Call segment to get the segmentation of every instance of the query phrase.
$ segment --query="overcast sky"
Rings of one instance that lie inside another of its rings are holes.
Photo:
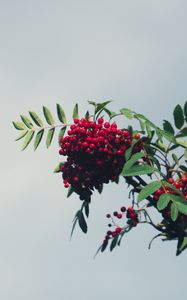
[[[0,0],[0,92],[1,114],[0,121],[1,143],[1,172],[0,231],[0,298],[4,300],[86,300],[123,298],[134,300],[138,298],[144,300],[175,299],[184,296],[186,283],[186,275],[185,264],[187,253],[183,253],[180,257],[175,258],[176,242],[164,243],[156,240],[150,252],[147,248],[149,241],[155,233],[151,228],[138,228],[123,241],[122,246],[112,253],[106,252],[93,261],[93,255],[100,244],[107,229],[105,215],[127,203],[128,193],[125,186],[121,183],[119,188],[114,184],[106,186],[102,195],[93,194],[88,234],[83,236],[78,227],[71,242],[69,240],[73,216],[81,204],[76,196],[67,199],[60,175],[54,175],[52,171],[60,159],[58,153],[58,142],[54,143],[48,151],[44,144],[34,153],[32,146],[22,152],[20,143],[13,142],[17,133],[12,126],[11,121],[19,119],[19,114],[25,114],[32,109],[41,115],[42,105],[46,105],[55,113],[55,103],[60,102],[70,118],[74,103],[78,102],[83,113],[87,110],[87,99],[98,101],[115,100],[111,105],[112,110],[128,107],[145,114],[160,125],[163,119],[170,119],[175,105],[179,103],[183,105],[187,96],[187,21],[186,17],[187,5],[186,0],[96,0],[42,1]]]

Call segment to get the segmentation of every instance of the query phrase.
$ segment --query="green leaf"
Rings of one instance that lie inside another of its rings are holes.
[[[94,106],[95,108],[97,106],[96,102],[88,100],[88,102],[89,104]]]
[[[187,215],[187,202],[185,206],[185,204],[180,202],[176,202],[177,207],[179,211],[180,212],[186,215]]]
[[[28,130],[24,130],[23,132],[22,130],[15,140],[16,141],[17,141],[23,138],[28,132]]]
[[[176,136],[176,138],[182,137],[186,137],[187,135],[187,127],[183,127]]]
[[[28,146],[32,139],[34,135],[34,130],[30,130],[32,131],[28,131],[28,133],[26,135],[22,146],[22,150],[23,150]]]
[[[131,145],[125,152],[125,157],[126,161],[129,160],[130,156],[131,156],[134,145],[138,142],[137,140],[133,140]]]
[[[164,120],[163,123],[163,129],[168,132],[172,134],[173,136],[175,133],[175,132],[170,122],[166,120]]]
[[[61,162],[59,163],[58,164],[55,168],[53,172],[56,173],[60,173],[61,171],[61,166],[65,164]]]
[[[176,256],[177,254],[177,256],[181,254],[181,252],[185,250],[187,247],[187,237],[179,237],[177,248]]]
[[[132,156],[124,165],[122,172],[123,173],[130,168],[141,158],[145,156],[145,153],[143,152],[139,152],[132,155]]]
[[[73,119],[77,119],[75,118],[79,119],[78,106],[77,102],[74,107],[72,117],[73,115]]]
[[[90,115],[88,109],[85,114],[85,118],[88,119],[89,119]]]
[[[102,193],[103,189],[103,184],[100,184],[97,189],[100,194]]]
[[[42,127],[43,127],[43,123],[39,117],[35,112],[29,111],[29,113],[32,119],[35,123],[37,126]]]
[[[143,120],[146,121],[147,124],[151,127],[156,129],[158,127],[147,118],[143,115],[141,114],[136,114],[133,116],[139,120]]]
[[[84,233],[87,233],[87,225],[83,214],[82,211],[80,211],[78,219],[79,225],[81,229]]]
[[[187,172],[187,167],[183,165],[180,165],[179,167],[182,171]]]
[[[175,108],[173,113],[175,125],[179,130],[184,124],[184,118],[183,111],[182,107],[178,104]]]
[[[184,105],[184,114],[186,122],[187,122],[187,100]]]
[[[145,127],[145,122],[144,122],[141,120],[139,120],[140,126],[142,131],[144,131]]]
[[[179,166],[179,161],[177,155],[174,153],[172,153],[172,157],[175,163]]]
[[[167,140],[170,142],[171,142],[175,144],[176,143],[176,139],[175,139],[174,135],[173,135],[167,131],[163,130],[162,131],[162,136]]]
[[[158,140],[157,144],[160,149],[166,153],[168,150],[168,146],[162,143]]]
[[[12,122],[14,126],[17,130],[26,130],[27,129],[25,125],[26,124],[24,124],[21,122]]]
[[[187,159],[187,147],[184,152],[184,157],[186,161]]]
[[[158,139],[162,144],[163,142],[163,137],[162,130],[158,128],[156,130],[157,137],[158,135]]]
[[[33,124],[32,123],[28,117],[24,115],[21,115],[21,118],[24,124],[30,129],[34,128],[33,127]]]
[[[146,130],[149,138],[151,139],[152,137],[152,133],[151,128],[147,122],[145,122]]]
[[[167,206],[171,200],[171,198],[169,194],[165,193],[161,195],[160,194],[159,200],[157,202],[157,206],[158,210],[162,210],[167,207]]]
[[[177,144],[178,144],[186,148],[187,148],[187,141],[183,140],[177,140]]]
[[[55,129],[56,128],[53,128],[49,129],[46,140],[46,147],[49,148],[49,146],[50,146],[54,135]]]
[[[71,184],[70,187],[68,189],[67,198],[69,198],[72,194],[74,191],[74,189]]]
[[[61,108],[60,104],[57,104],[57,111],[58,119],[59,119],[61,123],[66,124],[67,122],[66,116],[64,111],[62,107]]]
[[[134,112],[131,110],[127,108],[122,108],[120,111],[123,115],[129,119],[133,119],[134,115]]]
[[[154,181],[150,183],[143,188],[142,189],[138,196],[138,200],[139,202],[151,195],[162,186],[162,183],[159,181]]]
[[[47,107],[43,106],[43,112],[46,120],[49,125],[54,125],[55,123],[54,119],[50,111]]]
[[[104,252],[107,247],[108,243],[108,240],[104,240],[104,241],[101,247],[100,251],[103,252]]]
[[[106,108],[102,109],[107,113],[110,118],[110,119],[114,117],[116,114],[115,112],[109,110],[109,109]]]
[[[138,166],[134,166],[129,169],[124,171],[124,172],[122,171],[121,175],[127,177],[131,176],[144,175],[153,173],[155,170],[155,169],[148,165],[136,165]]]
[[[175,222],[178,216],[178,208],[175,202],[173,202],[171,206],[171,217],[172,221],[174,221]]]
[[[110,246],[110,251],[111,251],[116,247],[118,240],[119,235],[116,235],[113,239]]]
[[[85,214],[87,217],[88,219],[89,215],[89,203],[85,201],[84,204]]]
[[[44,129],[42,129],[39,131],[38,132],[36,135],[34,143],[34,150],[36,150],[40,143],[44,133]]]
[[[176,203],[179,211],[185,214],[187,214],[187,202],[184,198],[184,196],[179,196],[172,194],[170,194],[170,197],[172,201]]]
[[[72,230],[71,229],[70,239],[71,239],[76,225],[78,220],[77,213],[79,213],[79,211],[78,211],[75,216],[73,223]]]
[[[108,104],[112,102],[111,100],[107,101],[106,101],[102,103],[97,103],[95,113],[96,114],[101,111],[103,111],[103,110]]]

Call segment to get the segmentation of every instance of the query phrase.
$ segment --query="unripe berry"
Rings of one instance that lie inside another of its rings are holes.
[[[133,137],[135,139],[139,139],[140,137],[140,133],[136,133]]]

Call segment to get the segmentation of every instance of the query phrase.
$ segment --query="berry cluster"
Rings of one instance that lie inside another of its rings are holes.
[[[168,179],[168,183],[169,183],[176,189],[183,194],[185,200],[187,200],[187,173],[184,173],[181,177],[176,180],[175,179],[171,177]],[[165,193],[170,194],[178,195],[177,191],[166,185],[163,185],[163,187],[159,189],[154,193],[153,198],[155,200],[155,204],[158,201],[160,196]],[[171,201],[168,205],[162,212],[163,217],[170,220],[171,218]],[[180,213],[178,217],[178,221],[180,221],[184,219],[185,217],[184,215]]]
[[[120,212],[114,211],[112,215],[118,219],[122,219],[125,215],[127,219],[127,226],[121,227],[115,223],[115,222],[112,216],[109,214],[106,215],[106,218],[109,218],[111,221],[112,222],[108,224],[108,227],[114,227],[114,230],[108,230],[106,234],[105,238],[103,242],[104,243],[108,242],[108,240],[117,236],[121,233],[123,232],[123,233],[128,231],[133,227],[134,227],[138,224],[139,220],[138,215],[138,211],[137,211],[132,207],[128,207],[127,210],[124,206],[120,208]]]
[[[59,154],[67,157],[67,161],[62,165],[61,169],[65,187],[71,186],[73,189],[79,196],[81,200],[90,201],[92,192],[94,188],[101,191],[103,183],[109,183],[109,181],[118,181],[121,172],[125,161],[125,152],[131,145],[133,138],[128,130],[124,129],[118,129],[116,123],[105,122],[103,118],[100,118],[96,121],[91,121],[86,118],[82,119],[74,119],[74,124],[71,125],[66,137],[60,138],[61,149],[59,150]]]

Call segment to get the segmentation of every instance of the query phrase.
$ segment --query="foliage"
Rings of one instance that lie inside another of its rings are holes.
[[[82,202],[81,209],[77,212],[73,221],[72,233],[77,223],[86,234],[88,229],[86,220],[89,216],[89,209],[92,195],[95,190],[102,194],[104,184],[112,182],[118,183],[120,176],[124,178],[130,190],[129,196],[133,203],[130,207],[122,206],[119,210],[105,216],[110,220],[109,229],[98,251],[104,252],[107,247],[112,251],[115,247],[120,245],[124,235],[137,226],[148,224],[152,226],[159,232],[154,238],[161,237],[163,241],[177,240],[177,256],[187,247],[187,143],[186,139],[187,133],[187,101],[182,108],[178,103],[173,112],[173,122],[164,119],[162,129],[143,115],[124,107],[118,112],[111,111],[108,107],[111,101],[100,103],[88,101],[92,109],[86,112],[84,117],[79,117],[79,105],[75,104],[72,114],[73,121],[68,125],[66,115],[61,105],[57,104],[56,108],[58,123],[56,123],[55,118],[47,107],[43,106],[43,119],[31,110],[29,116],[21,115],[21,120],[13,123],[14,127],[20,132],[15,141],[23,140],[22,151],[34,140],[34,151],[38,148],[46,132],[46,147],[49,148],[53,140],[55,132],[58,131],[59,153],[67,159],[57,165],[54,172],[62,174],[64,186],[68,189],[68,198],[73,193],[77,194]],[[119,115],[130,121],[138,120],[138,128],[134,129],[130,124],[127,128],[119,128],[115,120]],[[149,214],[150,207],[154,208],[160,213],[161,219],[159,224],[155,224]]]

